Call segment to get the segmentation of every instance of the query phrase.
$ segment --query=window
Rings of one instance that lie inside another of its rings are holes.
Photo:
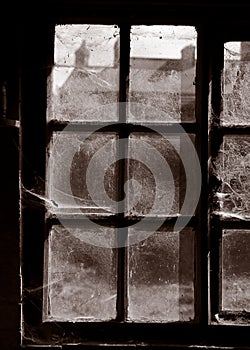
[[[184,195],[181,177],[182,170],[179,157],[186,158],[183,149],[189,148],[188,161],[195,157],[193,142],[195,134],[186,135],[183,127],[178,134],[178,120],[194,120],[195,91],[194,87],[195,69],[196,34],[194,27],[176,26],[131,26],[131,47],[128,96],[128,103],[119,100],[119,48],[121,44],[118,25],[65,25],[55,27],[55,65],[52,74],[49,98],[51,105],[47,112],[50,139],[48,148],[47,193],[52,205],[47,214],[58,218],[58,224],[52,226],[48,234],[48,246],[47,289],[45,319],[72,321],[76,320],[89,321],[111,320],[134,321],[189,321],[194,319],[194,227],[178,231],[178,223],[171,229],[167,221],[176,220],[178,214],[183,215],[181,199]],[[199,177],[199,163],[193,162],[192,176]],[[195,208],[189,201],[190,211],[184,214],[191,216]],[[123,200],[122,195],[123,188],[127,192]],[[193,182],[192,191],[194,196],[195,190]],[[93,130],[87,131],[90,126]]]
[[[29,104],[24,100],[22,124],[22,152],[28,156],[22,166],[22,276],[23,280],[22,323],[22,345],[59,345],[80,344],[102,346],[106,344],[131,345],[180,346],[199,345],[212,346],[246,345],[249,319],[249,302],[247,292],[249,239],[248,214],[248,158],[249,134],[247,97],[249,76],[248,59],[249,52],[248,39],[242,42],[239,28],[236,42],[234,33],[223,31],[214,39],[209,28],[194,24],[138,22],[94,21],[81,20],[81,24],[52,24],[40,37],[37,59],[31,66],[36,79],[30,74],[24,79],[23,90],[33,97]],[[31,68],[27,62],[24,66],[29,74]]]
[[[214,274],[213,278],[219,292],[217,298],[213,299],[214,317],[219,322],[237,323],[241,324],[249,323],[249,300],[247,291],[249,267],[248,249],[249,251],[248,236],[249,199],[248,194],[249,171],[248,164],[249,147],[248,118],[249,111],[248,104],[249,64],[249,41],[226,41],[224,45],[224,49],[221,53],[223,64],[222,74],[218,76],[217,83],[221,85],[222,103],[220,107],[220,119],[215,111],[210,120],[212,133],[211,140],[212,158],[211,167],[214,196],[213,201],[213,211],[211,217],[211,234],[217,249],[217,257],[214,255]]]

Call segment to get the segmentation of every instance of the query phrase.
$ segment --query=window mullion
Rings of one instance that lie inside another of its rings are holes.
[[[198,30],[197,51],[196,87],[196,119],[197,123],[196,146],[198,155],[200,160],[201,172],[201,182],[202,184],[200,198],[197,209],[197,218],[198,222],[197,226],[196,247],[196,273],[195,296],[195,321],[203,325],[207,325],[208,321],[208,247],[207,242],[208,217],[207,213],[208,207],[208,185],[207,181],[208,167],[208,128],[208,102],[209,80],[210,52],[209,48],[211,44],[203,27]]]
[[[118,169],[118,220],[121,226],[117,228],[118,232],[118,246],[120,247],[118,250],[118,279],[117,288],[118,286],[117,295],[117,318],[120,322],[126,320],[127,310],[127,250],[126,245],[128,230],[124,220],[125,206],[124,184],[126,180],[127,166],[126,158],[128,146],[128,131],[126,127],[121,127],[119,131],[119,137],[118,156],[119,160]],[[121,125],[126,123],[127,107],[127,94],[129,74],[130,50],[130,26],[126,24],[120,24],[120,71],[119,94],[119,121]]]
[[[209,148],[211,159],[211,167],[212,165],[217,156],[223,140],[221,132],[220,119],[222,100],[222,85],[221,76],[223,68],[223,42],[221,41],[214,42],[212,54],[213,55],[212,64],[211,102],[211,113],[209,122]],[[213,217],[214,203],[214,199],[211,194],[210,207],[210,229],[209,233],[210,239],[210,292],[211,315],[210,316],[213,323],[215,315],[219,312],[221,300],[221,261],[220,263],[221,255],[221,247],[222,229],[220,221]],[[213,176],[211,168],[209,181],[210,183],[210,189],[211,193],[215,193],[218,183]]]

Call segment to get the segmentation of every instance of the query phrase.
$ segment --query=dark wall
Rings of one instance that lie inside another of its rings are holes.
[[[204,1],[200,0],[187,1],[139,0],[135,1],[129,0],[125,1],[83,0],[53,0],[51,1],[39,1],[31,2],[21,1],[17,3],[13,1],[2,1],[0,7],[1,48],[0,55],[0,78],[1,86],[6,80],[7,88],[7,117],[14,119],[19,119],[19,78],[22,74],[22,68],[20,54],[23,42],[28,47],[36,37],[36,31],[39,31],[39,23],[46,25],[50,20],[63,21],[65,16],[73,21],[78,21],[80,17],[91,18],[91,22],[102,17],[104,22],[114,18],[124,20],[132,20],[136,23],[141,23],[141,18],[155,19],[155,23],[160,22],[167,18],[174,21],[181,19],[192,22],[205,23],[216,33],[217,28],[223,28],[223,23],[233,22],[232,31],[237,30],[237,26],[249,22],[250,4],[247,0],[236,0],[232,2],[225,0]],[[15,127],[0,126],[0,245],[0,350],[18,350],[20,341],[19,326],[20,315],[19,308],[20,297],[19,292],[19,157],[19,129]],[[36,58],[23,55],[26,59],[35,60]],[[1,121],[2,110],[0,111],[0,125]],[[26,30],[20,30],[24,26]]]
[[[19,86],[18,75],[18,44],[15,26],[11,21],[7,21],[8,16],[5,10],[0,12],[1,47],[0,56],[0,185],[0,290],[0,349],[7,350],[18,349],[20,341],[19,332],[19,304],[20,300],[19,267],[19,180],[19,129],[12,123],[15,126],[7,126],[5,121],[2,118],[6,108],[6,117],[13,119],[18,119],[18,110],[19,106],[18,101]],[[3,102],[3,95],[2,86],[5,85],[7,93],[5,102]]]
[[[0,276],[1,280],[0,285],[0,348],[4,350],[11,349],[18,349],[19,339],[19,237],[18,218],[19,212],[18,205],[19,201],[18,176],[18,129],[4,127],[0,127],[0,157],[1,161],[0,170],[1,196],[0,205]]]

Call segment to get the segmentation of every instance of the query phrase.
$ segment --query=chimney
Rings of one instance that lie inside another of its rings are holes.
[[[241,60],[244,61],[250,61],[250,42],[243,41],[245,42],[241,42]]]
[[[75,67],[79,68],[83,68],[88,66],[89,54],[89,50],[87,49],[85,41],[83,40],[82,44],[78,50],[76,51],[75,56]]]
[[[193,45],[189,45],[182,49],[181,53],[182,55],[182,59],[181,57],[182,63],[182,70],[186,70],[191,68],[195,66],[195,48]]]
[[[118,68],[119,64],[120,56],[120,41],[119,39],[117,40],[116,41],[114,45],[114,68]]]
[[[181,116],[182,120],[187,121],[192,121],[194,117],[195,99],[195,88],[194,84],[195,76],[195,47],[192,45],[190,45],[185,47],[182,51],[181,65],[182,69],[181,74]]]

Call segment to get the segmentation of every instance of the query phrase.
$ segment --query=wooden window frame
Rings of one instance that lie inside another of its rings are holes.
[[[250,320],[250,312],[244,311],[221,311],[222,295],[222,282],[221,278],[222,272],[222,263],[221,259],[222,253],[222,237],[224,229],[229,229],[250,230],[250,225],[249,220],[242,219],[231,216],[227,218],[220,215],[220,213],[213,213],[211,209],[209,220],[209,225],[210,229],[209,233],[210,245],[210,266],[211,290],[210,294],[211,310],[211,323],[215,324],[219,322],[227,322],[236,325],[242,322],[246,327]],[[218,155],[218,152],[225,136],[232,135],[250,135],[250,125],[223,125],[220,121],[220,115],[222,114],[223,94],[222,89],[223,83],[224,61],[224,43],[232,41],[249,41],[249,37],[241,29],[240,34],[236,31],[229,30],[228,32],[223,32],[218,37],[214,46],[214,52],[212,60],[212,65],[211,100],[211,121],[209,133],[209,154],[212,163]],[[211,193],[217,185],[214,181],[214,175],[210,175],[210,188]],[[213,294],[212,290],[218,290],[217,295]],[[210,209],[212,208],[212,200],[211,198]]]
[[[208,216],[208,205],[209,185],[207,180],[209,155],[214,146],[202,141],[208,140],[208,120],[209,86],[212,86],[212,105],[214,109],[218,108],[221,99],[218,74],[221,70],[221,50],[225,41],[250,40],[246,33],[249,32],[249,24],[232,20],[219,22],[219,18],[212,25],[206,22],[202,23],[198,17],[193,16],[191,20],[184,14],[184,9],[178,17],[175,6],[171,8],[167,18],[162,18],[160,6],[151,13],[145,10],[134,18],[129,16],[134,12],[129,8],[125,14],[108,8],[103,13],[95,12],[91,15],[93,8],[88,4],[86,11],[89,15],[79,16],[79,5],[70,7],[68,13],[63,6],[58,13],[53,12],[45,22],[32,23],[37,30],[37,43],[31,45],[27,39],[31,23],[22,26],[22,55],[21,59],[22,99],[21,124],[21,176],[23,189],[31,189],[43,185],[46,171],[46,153],[47,142],[45,137],[46,131],[46,94],[47,80],[53,63],[51,55],[53,51],[53,29],[55,24],[68,23],[117,24],[121,29],[121,37],[128,34],[128,24],[178,24],[196,26],[198,34],[198,49],[196,91],[196,119],[197,151],[201,161],[202,181],[201,197],[197,210],[197,214],[196,269],[196,315],[200,315],[193,324],[178,323],[137,323],[115,322],[81,323],[61,322],[41,322],[43,289],[44,225],[45,209],[42,201],[22,190],[21,241],[22,295],[22,332],[23,330],[22,347],[33,348],[45,347],[69,349],[84,348],[107,348],[107,344],[117,349],[124,347],[128,348],[149,346],[153,348],[164,347],[173,348],[181,348],[189,346],[222,347],[235,347],[242,348],[249,347],[249,326],[215,324],[210,318],[218,309],[218,298],[208,292],[209,282],[211,291],[218,287],[219,256],[218,241],[221,233],[212,232],[212,228],[217,225],[217,221],[210,220]],[[127,87],[124,82],[128,72],[129,55],[128,57],[129,40],[125,39],[121,47],[121,66],[120,101],[124,101]],[[247,224],[240,226],[236,221],[225,224],[231,227],[246,228]],[[210,282],[208,277],[211,270]],[[211,298],[211,311],[209,308]],[[243,132],[249,132],[248,128]]]

